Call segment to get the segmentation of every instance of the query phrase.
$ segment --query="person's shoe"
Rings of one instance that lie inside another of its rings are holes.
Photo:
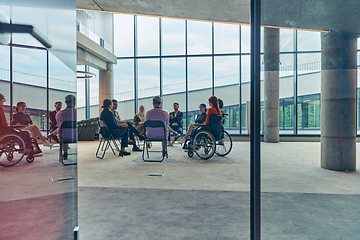
[[[151,144],[148,143],[147,146],[147,148],[151,148]]]
[[[68,152],[64,152],[63,155],[63,160],[67,160],[68,158]]]
[[[182,139],[178,140],[179,141],[177,142],[181,144],[185,142],[186,138],[180,138]]]
[[[182,148],[183,149],[188,149],[188,145],[186,144],[184,144]]]
[[[53,145],[53,144],[47,141],[42,144],[47,147],[52,147]]]
[[[172,141],[169,141],[167,144],[167,146],[173,146]]]
[[[134,145],[132,150],[133,152],[136,151],[142,151],[142,149],[141,149],[135,145]]]
[[[131,153],[129,152],[124,151],[120,151],[120,154],[122,154],[122,156],[131,155]]]

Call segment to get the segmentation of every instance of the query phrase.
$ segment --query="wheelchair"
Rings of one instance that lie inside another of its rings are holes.
[[[13,166],[20,162],[26,154],[26,161],[30,163],[34,161],[34,155],[35,153],[33,149],[33,145],[37,144],[35,139],[30,137],[28,133],[20,130],[15,130],[16,128],[10,125],[9,129],[13,128],[13,132],[8,132],[6,131],[0,134],[0,166],[6,167]]]
[[[222,121],[221,117],[214,114],[211,114],[209,123],[210,131],[205,130],[201,129],[196,131],[191,144],[190,139],[187,139],[185,143],[188,145],[188,156],[192,158],[195,154],[202,159],[209,159],[215,154],[219,156],[225,156],[229,154],[232,148],[232,139],[229,133],[224,130]]]

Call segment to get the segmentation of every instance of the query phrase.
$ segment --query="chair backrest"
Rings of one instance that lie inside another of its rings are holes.
[[[98,124],[100,128],[100,129],[99,133],[103,136],[101,137],[107,138],[112,137],[112,133],[111,132],[107,126],[106,122],[102,120],[100,120],[99,119]]]
[[[216,140],[220,140],[222,138],[224,129],[223,128],[221,117],[221,116],[218,115],[213,113],[213,114],[210,115],[209,122],[209,126],[211,130],[211,132],[214,136]]]
[[[166,129],[164,124],[165,123],[159,120],[148,120],[144,122],[144,131],[146,136],[146,128],[163,128],[163,136],[155,138],[157,139],[162,138],[166,140]],[[150,137],[149,139],[154,139]]]
[[[61,124],[60,131],[60,142],[63,143],[76,143],[77,141],[77,121],[65,121]]]

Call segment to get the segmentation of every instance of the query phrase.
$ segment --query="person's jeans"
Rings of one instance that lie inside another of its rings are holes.
[[[173,130],[177,132],[181,135],[182,135],[182,131],[183,131],[182,127],[178,126],[170,126]],[[170,141],[170,132],[168,136],[168,141]],[[175,139],[176,141],[176,138]]]

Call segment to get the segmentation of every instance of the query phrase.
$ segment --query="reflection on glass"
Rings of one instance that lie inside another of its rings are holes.
[[[229,24],[218,23],[214,23],[214,35],[215,53],[238,53],[239,51],[239,25]]]
[[[320,32],[298,30],[297,34],[298,36],[298,51],[320,51],[321,49],[321,41],[320,36],[321,36]]]
[[[130,57],[134,56],[134,15],[114,14],[114,40],[115,38],[114,45],[114,54],[119,57]]]
[[[49,55],[49,87],[54,89],[58,89],[65,90],[71,92],[76,92],[76,76],[74,72],[54,55],[50,52]],[[83,67],[81,71],[85,71],[84,67]],[[78,70],[80,70],[79,68],[78,66]]]
[[[184,55],[185,53],[185,20],[162,18],[161,20],[162,42],[162,55]]]
[[[188,54],[211,54],[212,50],[212,26],[211,22],[189,21],[187,21],[188,27]]]
[[[10,79],[10,49],[8,46],[4,46],[0,45],[0,56],[2,56],[0,63],[0,80],[5,81],[9,81]]]
[[[137,19],[137,33],[138,55],[141,56],[145,56],[152,55],[158,56],[159,54],[159,18],[154,17],[138,16]]]
[[[294,49],[294,30],[288,29],[280,29],[280,52],[284,52],[293,51]]]

